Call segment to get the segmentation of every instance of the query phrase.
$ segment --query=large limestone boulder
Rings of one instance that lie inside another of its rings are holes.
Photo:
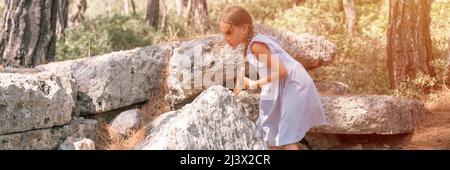
[[[249,91],[245,90],[247,91],[243,91],[238,95],[236,97],[238,102],[242,103],[243,105],[247,110],[247,112],[246,113],[248,118],[254,122],[256,122],[259,116],[260,109],[259,111],[260,94],[257,92]]]
[[[244,60],[242,47],[234,49],[226,44],[222,36],[216,35],[184,42],[174,49],[173,55],[170,59],[169,66],[169,73],[167,83],[169,89],[169,93],[166,97],[166,101],[175,109],[180,108],[184,105],[192,101],[204,90],[209,87],[216,85],[223,85],[230,81],[230,87],[227,88],[234,88],[232,83],[236,69],[240,65],[243,69]]]
[[[429,112],[422,103],[415,100],[407,99],[402,99],[389,96],[337,96],[333,97],[322,97],[322,103],[324,107],[327,119],[327,125],[312,129],[312,132],[317,132],[329,134],[374,134],[385,135],[410,133],[415,130],[416,121],[423,115]]]
[[[327,125],[322,126],[311,129],[310,133],[335,134],[377,134],[382,135],[411,133],[415,130],[415,126],[420,117],[429,111],[427,109],[423,104],[415,100],[398,98],[387,96],[323,96],[321,99],[327,119]],[[241,93],[241,95],[237,97],[243,104],[249,108],[250,112],[248,115],[252,120],[256,120],[259,113],[259,97],[257,94],[247,93]]]
[[[98,128],[97,121],[93,120],[75,117],[71,120],[69,124],[59,127],[55,127],[43,129],[29,131],[4,135],[0,135],[0,150],[51,150],[58,149],[59,145],[64,142],[66,138],[70,137],[79,138],[84,138],[95,139]]]
[[[282,31],[263,25],[255,25],[255,32],[275,37],[279,42],[282,47],[293,57],[302,63],[306,70],[311,70],[319,67],[328,65],[332,63],[337,53],[337,49],[336,45],[325,38],[326,37],[311,35],[313,34],[297,34],[292,32],[286,31]]]
[[[0,73],[0,135],[24,132],[37,129],[43,129],[68,124],[71,119],[72,109],[74,106],[74,102],[72,98],[71,92],[66,90],[63,86],[60,78],[52,74],[41,73],[37,74]]]
[[[349,86],[341,82],[336,82],[324,80],[319,80],[321,81],[315,81],[315,85],[318,91],[322,96],[327,95],[347,95],[351,94],[351,90]]]
[[[128,106],[148,100],[154,90],[159,89],[161,85],[162,71],[171,55],[173,44],[169,43],[161,45],[157,45],[126,51],[116,52],[95,57],[63,62],[59,62],[37,67],[40,69],[57,74],[60,73],[66,73],[61,76],[71,76],[70,78],[74,80],[76,95],[77,106],[78,110],[82,115],[100,113]]]
[[[24,133],[19,133],[4,135],[0,135],[0,150],[51,150],[57,148],[59,143],[62,132],[61,128],[47,128],[49,129],[44,129],[22,132]]]
[[[187,105],[179,110],[167,113],[160,119],[156,123],[150,134],[144,142],[139,145],[136,149],[153,150],[197,150],[201,149],[210,150],[257,150],[264,149],[264,145],[262,139],[258,136],[256,128],[254,123],[245,116],[246,109],[236,99],[230,91],[220,86],[213,86],[204,92],[196,99],[192,103]]]

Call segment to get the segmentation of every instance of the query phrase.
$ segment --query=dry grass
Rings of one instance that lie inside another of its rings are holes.
[[[98,137],[97,144],[97,149],[106,150],[130,150],[132,149],[142,141],[145,139],[146,135],[146,128],[142,127],[140,129],[128,132],[130,133],[129,137],[124,137],[117,133],[113,130],[110,127],[107,123],[105,123],[100,126],[100,133]]]
[[[162,80],[160,89],[157,93],[150,97],[148,103],[141,108],[141,112],[143,115],[143,121],[147,124],[160,115],[167,112],[171,111],[170,106],[165,102],[164,98],[168,93],[169,91],[167,82],[168,76],[168,63],[166,63],[166,65],[162,71]]]

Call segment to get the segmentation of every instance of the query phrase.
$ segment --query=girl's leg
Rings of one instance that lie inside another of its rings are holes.
[[[272,150],[281,150],[281,147],[273,146],[269,146],[269,149]]]
[[[294,144],[285,145],[281,148],[284,150],[300,150],[300,148],[298,144],[296,143]]]
[[[275,146],[271,146],[271,145],[267,143],[268,144],[266,144],[269,150],[280,150],[283,148],[281,147]]]

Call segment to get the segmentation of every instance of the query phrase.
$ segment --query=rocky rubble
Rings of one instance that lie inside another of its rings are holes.
[[[156,123],[151,133],[143,143],[139,145],[136,149],[153,150],[237,150],[257,150],[264,149],[263,140],[259,137],[254,123],[243,114],[247,111],[236,99],[230,91],[220,86],[214,86],[205,91],[196,99],[192,103],[185,106],[179,110],[168,113]]]

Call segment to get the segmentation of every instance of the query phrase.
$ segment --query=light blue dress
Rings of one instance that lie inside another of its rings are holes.
[[[296,60],[292,57],[282,48],[274,37],[262,35],[257,35],[251,41],[247,50],[247,61],[256,68],[259,75],[263,78],[267,76],[270,70],[262,61],[257,60],[252,52],[251,47],[254,42],[262,42],[268,46],[273,56],[278,58],[281,64],[285,67],[288,72],[287,78],[270,84],[264,85],[262,88],[260,103],[260,113],[257,125],[260,134],[266,143],[272,146],[281,146],[296,143],[302,140],[307,132],[313,127],[326,124],[325,116],[322,104],[317,90],[312,79],[304,67]]]

